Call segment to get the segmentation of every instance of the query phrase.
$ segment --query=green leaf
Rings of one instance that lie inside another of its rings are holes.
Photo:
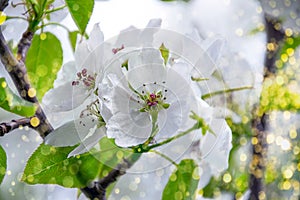
[[[123,68],[124,67],[128,72],[128,60],[127,60],[125,62],[124,60],[124,64],[123,62],[121,66]]]
[[[63,59],[63,53],[60,41],[52,33],[46,32],[39,35],[35,35],[31,46],[28,52],[26,59],[26,64],[28,75],[33,87],[36,89],[37,95],[38,100],[41,101],[43,96],[49,89],[53,88],[53,83],[57,76],[57,73],[60,69],[62,65]]]
[[[164,60],[164,64],[166,65],[168,61],[169,57],[169,49],[166,48],[163,43],[162,44],[159,49],[161,53],[161,55]]]
[[[100,141],[100,152],[98,153],[99,157],[98,158],[101,162],[101,164],[99,168],[99,173],[98,178],[102,178],[108,175],[109,172],[125,159],[130,162],[134,162],[138,159],[141,154],[134,154],[132,150],[131,149],[121,148],[116,145],[115,144],[113,139],[108,139],[107,137],[103,137]],[[116,182],[115,182],[109,186],[106,191],[106,197],[108,198],[112,191]]]
[[[133,152],[131,149],[129,149],[121,148],[116,145],[115,144],[113,139],[108,139],[107,137],[103,137],[100,141],[100,145],[99,160],[101,160],[102,165],[100,166],[100,170],[99,177],[101,178],[107,175],[110,170],[114,168],[118,164],[123,161],[124,158],[127,158],[131,156]]]
[[[79,30],[82,35],[85,33],[86,27],[87,25],[93,10],[94,4],[94,0],[71,0],[66,0],[66,3],[69,10],[73,19],[77,26]]]
[[[202,130],[202,135],[205,135],[207,131],[208,131],[215,135],[215,134],[210,127],[205,121],[202,117],[198,116],[195,112],[192,111],[192,115],[191,113],[190,118],[195,120],[196,122],[197,120],[197,124],[195,125],[196,127],[194,128],[199,129],[201,128]]]
[[[91,181],[96,178],[98,174],[98,170],[101,163],[97,160],[95,156],[90,153],[87,153],[73,157],[67,158],[69,153],[76,147],[55,147],[41,144],[37,150],[33,154],[28,161],[22,177],[22,180],[29,184],[56,184],[60,185],[64,187],[73,188],[75,187],[78,188],[86,186]]]
[[[7,166],[7,160],[6,153],[2,147],[1,145],[0,147],[0,184],[1,184],[4,178],[6,172]]]
[[[13,92],[8,86],[6,81],[5,78],[0,78],[0,107],[8,111],[22,116],[29,117],[33,116],[34,115],[36,110],[36,106],[32,103],[26,101],[15,94]]]
[[[188,159],[186,159],[181,161],[176,170],[172,174],[170,177],[168,182],[163,192],[162,200],[176,199],[185,200],[190,200],[195,199],[195,194],[198,184],[199,180],[198,167],[194,160]]]
[[[70,39],[71,46],[73,50],[74,51],[75,51],[77,39],[77,36],[79,32],[77,31],[71,31],[73,32],[69,32],[69,41]]]

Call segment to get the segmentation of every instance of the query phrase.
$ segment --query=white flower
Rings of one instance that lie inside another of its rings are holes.
[[[96,24],[91,32],[89,40],[81,42],[77,47],[75,54],[75,62],[70,62],[64,65],[62,70],[61,79],[57,80],[55,84],[59,86],[47,92],[43,99],[43,104],[51,108],[52,111],[68,111],[73,109],[77,107],[83,103],[88,97],[92,95],[95,90],[96,81],[97,75],[102,73],[102,65],[97,65],[102,58],[103,54],[101,54],[98,56],[91,56],[92,52],[96,49],[97,46],[103,43],[103,34],[100,29],[99,24]]]
[[[175,59],[175,65],[172,61],[166,68],[162,67],[160,71],[171,69],[180,75],[189,85],[186,88],[197,98],[191,98],[186,109],[189,111],[194,111],[212,128],[213,134],[209,131],[203,137],[200,130],[196,130],[187,135],[175,140],[170,143],[155,149],[178,163],[185,158],[194,159],[198,161],[200,177],[198,188],[202,188],[207,185],[213,175],[216,176],[228,167],[228,163],[229,153],[231,149],[231,131],[224,119],[227,113],[226,109],[212,107],[202,100],[198,82],[191,81],[191,77],[197,79],[206,78],[210,79],[212,74],[216,68],[215,62],[219,59],[221,46],[223,41],[219,38],[212,40],[197,40],[193,43],[187,39],[183,40],[179,37],[173,36],[169,31],[168,37],[156,38],[154,34],[154,41],[158,41],[157,45],[162,42],[168,46],[176,37],[177,45],[173,46],[176,52],[180,51],[182,56],[174,56],[174,51],[170,47],[171,57]],[[149,152],[144,154],[128,172],[118,183],[118,187],[124,188],[137,173],[147,172],[147,175],[153,171],[153,178],[149,178],[145,181],[139,184],[139,189],[143,190],[151,185],[161,184],[154,190],[155,195],[161,196],[162,191],[169,178],[170,172],[164,168],[171,164],[154,153]],[[113,108],[113,101],[111,97],[113,96],[113,89],[119,85],[126,85],[128,78],[133,77],[126,74],[125,78],[119,80],[114,76],[107,76],[106,86],[102,93],[105,99],[103,107],[107,116],[107,122],[113,114],[109,114],[109,108]],[[155,60],[151,57],[142,55],[147,55],[146,51],[138,53],[140,60],[149,58],[149,60],[142,62],[141,66],[151,66],[150,60]],[[185,124],[186,126],[181,130],[185,130],[193,125],[194,121],[188,118]],[[141,84],[145,76],[141,73],[135,73],[136,77]],[[130,193],[130,188],[127,190],[122,190],[122,195],[135,196]],[[186,63],[183,58],[189,57],[192,64]],[[128,65],[128,72],[123,70],[124,73],[130,74],[130,65]],[[188,54],[189,50],[197,48],[198,51],[193,51]],[[155,176],[155,174],[162,172],[163,175]],[[128,108],[125,102],[122,108]],[[198,55],[197,58],[192,58],[192,55]],[[180,83],[172,83],[177,87]],[[132,92],[128,86],[126,91]],[[163,32],[156,32],[161,36]],[[171,122],[174,117],[170,117],[169,119]],[[146,196],[152,193],[147,191]],[[126,135],[122,139],[128,139]],[[123,134],[119,132],[120,138]],[[165,135],[166,138],[172,135]],[[123,100],[129,96],[124,96]],[[127,117],[127,122],[131,119]],[[116,120],[114,123],[119,124]],[[133,66],[133,70],[137,70]],[[163,130],[160,134],[164,134]]]
[[[109,63],[111,59],[121,54],[126,51],[119,52],[124,44],[129,46],[136,43],[138,37],[143,41],[144,36],[141,31],[132,27],[130,30],[134,30],[136,34],[135,40],[124,40],[130,38],[126,36],[126,30],[116,40],[112,39],[107,42],[103,42],[103,34],[100,29],[99,24],[96,24],[93,29],[88,40],[84,41],[77,46],[75,53],[75,62],[70,62],[63,66],[61,73],[55,83],[56,87],[47,92],[43,99],[43,106],[52,113],[59,112],[73,111],[74,119],[59,127],[45,138],[46,143],[55,146],[72,146],[76,144],[81,143],[74,151],[70,153],[70,156],[82,153],[88,150],[98,143],[99,139],[104,136],[106,129],[103,125],[102,116],[99,115],[97,96],[97,83],[103,79],[105,63]],[[150,21],[148,27],[159,26],[160,20],[155,19]]]
[[[56,87],[48,91],[45,95],[42,102],[45,108],[53,113],[67,111],[73,111],[75,119],[68,122],[58,128],[46,137],[45,140],[46,144],[57,146],[72,146],[81,143],[74,151],[70,153],[70,156],[82,153],[93,147],[105,133],[105,127],[100,123],[99,118],[100,116],[97,111],[97,99],[95,93],[95,87],[97,80],[97,74],[102,74],[102,65],[97,65],[101,60],[105,54],[101,54],[98,56],[91,56],[97,46],[103,43],[103,35],[98,24],[96,24],[93,29],[88,40],[78,44],[75,54],[75,62],[70,62],[64,65],[59,79],[55,83]]]
[[[120,79],[114,80],[113,74],[108,74],[104,84],[99,85],[100,90],[99,94],[104,104],[104,108],[108,108],[110,113],[102,111],[101,113],[107,124],[107,137],[114,138],[117,145],[125,147],[138,145],[147,141],[152,136],[156,136],[156,140],[160,138],[167,138],[173,135],[184,125],[189,113],[189,100],[193,97],[187,81],[177,72],[171,68],[164,66],[160,51],[152,49],[143,49],[145,50],[135,51],[129,56],[128,63],[128,69]],[[107,84],[110,78],[111,85]],[[105,91],[110,94],[105,94]]]

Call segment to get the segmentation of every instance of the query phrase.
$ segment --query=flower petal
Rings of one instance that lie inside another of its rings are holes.
[[[162,110],[159,112],[158,117],[158,122],[159,132],[157,135],[157,139],[162,138],[160,137],[165,138],[174,136],[184,125],[188,117],[188,113],[189,107],[185,102],[181,102],[177,101],[173,103],[172,103],[168,109]]]
[[[71,146],[75,145],[79,143],[89,134],[91,134],[90,131],[96,131],[92,129],[96,126],[96,120],[93,121],[90,117],[84,117],[86,118],[82,118],[75,120],[70,121],[66,123],[49,134],[45,139],[45,143],[54,146],[59,146],[57,147],[64,146]]]
[[[216,37],[208,39],[207,39],[202,42],[203,46],[207,53],[213,61],[215,63],[217,63],[219,60],[221,56],[222,51],[225,44],[225,39],[221,37]]]
[[[210,167],[209,164],[205,163],[206,162],[201,162],[199,165],[200,170],[199,168],[200,173],[199,176],[200,176],[200,180],[198,185],[198,189],[201,189],[205,187],[209,182],[212,176],[212,172]]]
[[[58,74],[57,78],[54,83],[54,88],[56,88],[61,85],[66,84],[64,83],[68,82],[70,83],[76,79],[76,73],[74,72],[76,69],[76,63],[73,61],[71,61],[63,65],[61,70]]]
[[[89,137],[84,140],[80,145],[71,152],[69,153],[68,157],[75,156],[81,154],[82,154],[88,151],[98,143],[101,138],[105,136],[106,129],[103,125],[102,127],[96,129],[95,133],[94,133]]]
[[[160,51],[153,49],[140,49],[142,50],[131,52],[133,53],[129,53],[128,58],[129,56],[128,64],[129,70],[131,70],[135,68],[147,65],[156,64],[161,64],[161,66],[164,62],[163,57],[162,59]]]
[[[114,48],[121,48],[123,44],[125,48],[130,47],[135,47],[140,46],[142,45],[138,45],[139,43],[137,39],[139,36],[141,32],[141,30],[136,28],[132,26],[131,26],[127,28],[126,29],[121,31],[118,36],[117,41],[113,44]]]
[[[117,145],[122,147],[126,147],[133,146],[141,144],[147,140],[150,136],[152,127],[151,126],[151,121],[149,116],[148,113],[144,113],[137,111],[137,112],[129,114],[117,113],[117,114],[112,116],[112,117],[108,122],[106,126],[107,128],[107,137],[110,138],[114,138]]]
[[[86,88],[79,85],[73,87],[71,82],[68,82],[56,88],[54,88],[48,91],[44,96],[42,101],[45,106],[50,110],[55,112],[56,111],[68,111],[73,109],[77,107],[85,101],[90,94],[90,93]]]
[[[88,41],[87,39],[88,46],[90,50],[90,51],[94,51],[96,48],[97,47],[102,44],[104,40],[104,36],[103,33],[100,28],[100,24],[98,23],[96,23],[93,28],[91,32]]]
[[[151,19],[148,23],[146,27],[149,28],[157,28],[161,26],[162,20],[159,18],[155,18],[157,19]]]
[[[76,63],[77,71],[80,71],[82,68],[83,64],[89,55],[91,51],[89,49],[88,45],[86,41],[82,41],[82,42],[78,44],[75,51],[75,55],[74,55]]]
[[[232,134],[230,129],[226,123],[226,121],[222,119],[214,119],[210,125],[210,126],[216,135],[216,136],[210,133],[207,133],[203,139],[201,141],[200,150],[202,154],[202,158],[211,166],[213,174],[215,175],[219,175],[219,173],[228,168],[228,164],[229,154],[232,147],[231,140],[232,142]]]
[[[155,84],[159,85],[163,85],[163,84],[166,80],[167,71],[166,70],[162,63],[161,64],[151,63],[142,63],[144,64],[134,66],[134,69],[130,70],[127,75],[127,79],[134,89],[135,89],[141,93],[145,86],[143,86],[144,84],[150,87],[156,87]],[[154,92],[152,91],[147,91],[150,92]]]
[[[130,110],[137,110],[141,108],[141,106],[136,98],[136,94],[135,96],[129,89],[126,89],[119,85],[118,85],[113,88],[113,93],[111,102],[112,102],[111,106],[111,110],[113,114],[114,114],[119,112],[128,114],[132,111]]]

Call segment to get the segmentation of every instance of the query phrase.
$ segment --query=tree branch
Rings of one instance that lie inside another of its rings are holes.
[[[29,127],[31,126],[30,123],[30,118],[23,118],[19,119],[10,121],[12,122],[8,122],[4,123],[6,122],[0,124],[0,136],[3,136],[11,131],[20,127],[29,126]]]
[[[28,78],[27,71],[25,65],[23,61],[30,46],[32,38],[32,34],[30,31],[26,31],[23,35],[18,46],[18,52],[20,52],[20,62],[14,56],[7,44],[2,33],[2,30],[0,30],[0,55],[2,64],[3,64],[11,77],[19,93],[22,98],[37,105],[37,110],[35,115],[40,121],[39,125],[35,128],[43,138],[48,135],[53,129],[49,122],[47,120],[46,116],[39,103],[35,95],[30,94],[28,91],[33,88],[31,86]],[[0,0],[0,11],[3,11],[8,4],[8,0]]]
[[[261,193],[265,190],[263,181],[263,177],[265,170],[265,165],[267,153],[267,143],[266,141],[268,121],[269,116],[268,113],[264,113],[260,116],[254,115],[252,122],[252,127],[254,132],[253,137],[256,141],[252,146],[252,161],[250,165],[250,173],[251,171],[250,180],[250,191],[251,191],[249,199],[254,200],[258,200]],[[275,75],[276,71],[276,65],[275,67],[276,58],[280,46],[284,38],[284,34],[281,30],[277,30],[274,26],[280,22],[266,15],[265,19],[267,38],[267,43],[271,43],[276,47],[273,49],[267,49],[265,58],[264,71],[264,77],[265,79],[271,76]],[[257,113],[255,109],[253,113]]]
[[[34,32],[28,29],[27,30],[27,31],[23,33],[22,37],[18,44],[18,48],[17,55],[18,60],[20,60],[24,63],[25,63],[25,59],[28,51],[31,45],[32,40],[34,35]]]
[[[0,0],[0,11],[3,11],[8,5],[9,0]]]
[[[129,158],[125,159],[123,159],[123,162],[119,163],[115,169],[111,170],[107,176],[98,181],[92,183],[92,185],[84,188],[81,188],[81,190],[88,198],[93,199],[102,200],[106,200],[106,190],[109,186],[111,184],[115,182],[120,176],[124,175],[129,168],[138,160],[141,155],[140,153],[133,153]]]

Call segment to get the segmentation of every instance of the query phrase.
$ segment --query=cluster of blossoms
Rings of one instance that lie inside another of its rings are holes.
[[[83,153],[94,147],[102,137],[112,138],[119,147],[136,149],[142,147],[141,153],[147,153],[152,145],[157,146],[157,150],[177,162],[184,158],[192,158],[199,161],[202,173],[206,173],[207,177],[220,172],[228,167],[228,158],[231,147],[231,131],[219,110],[212,107],[202,99],[201,87],[208,87],[205,83],[216,69],[215,61],[218,57],[222,44],[222,40],[218,39],[204,41],[198,36],[191,38],[173,32],[160,29],[160,20],[156,19],[150,21],[146,29],[140,30],[132,27],[120,33],[118,37],[104,42],[103,35],[97,23],[88,40],[79,44],[75,54],[76,61],[68,64],[63,68],[62,73],[69,72],[65,67],[76,69],[77,73],[68,78],[66,82],[51,90],[44,96],[44,103],[49,106],[55,111],[64,111],[73,110],[78,117],[58,128],[45,139],[47,143],[56,146],[68,146],[80,144],[69,156]],[[199,187],[203,187],[206,181],[204,177]],[[169,148],[162,148],[166,143]]]

